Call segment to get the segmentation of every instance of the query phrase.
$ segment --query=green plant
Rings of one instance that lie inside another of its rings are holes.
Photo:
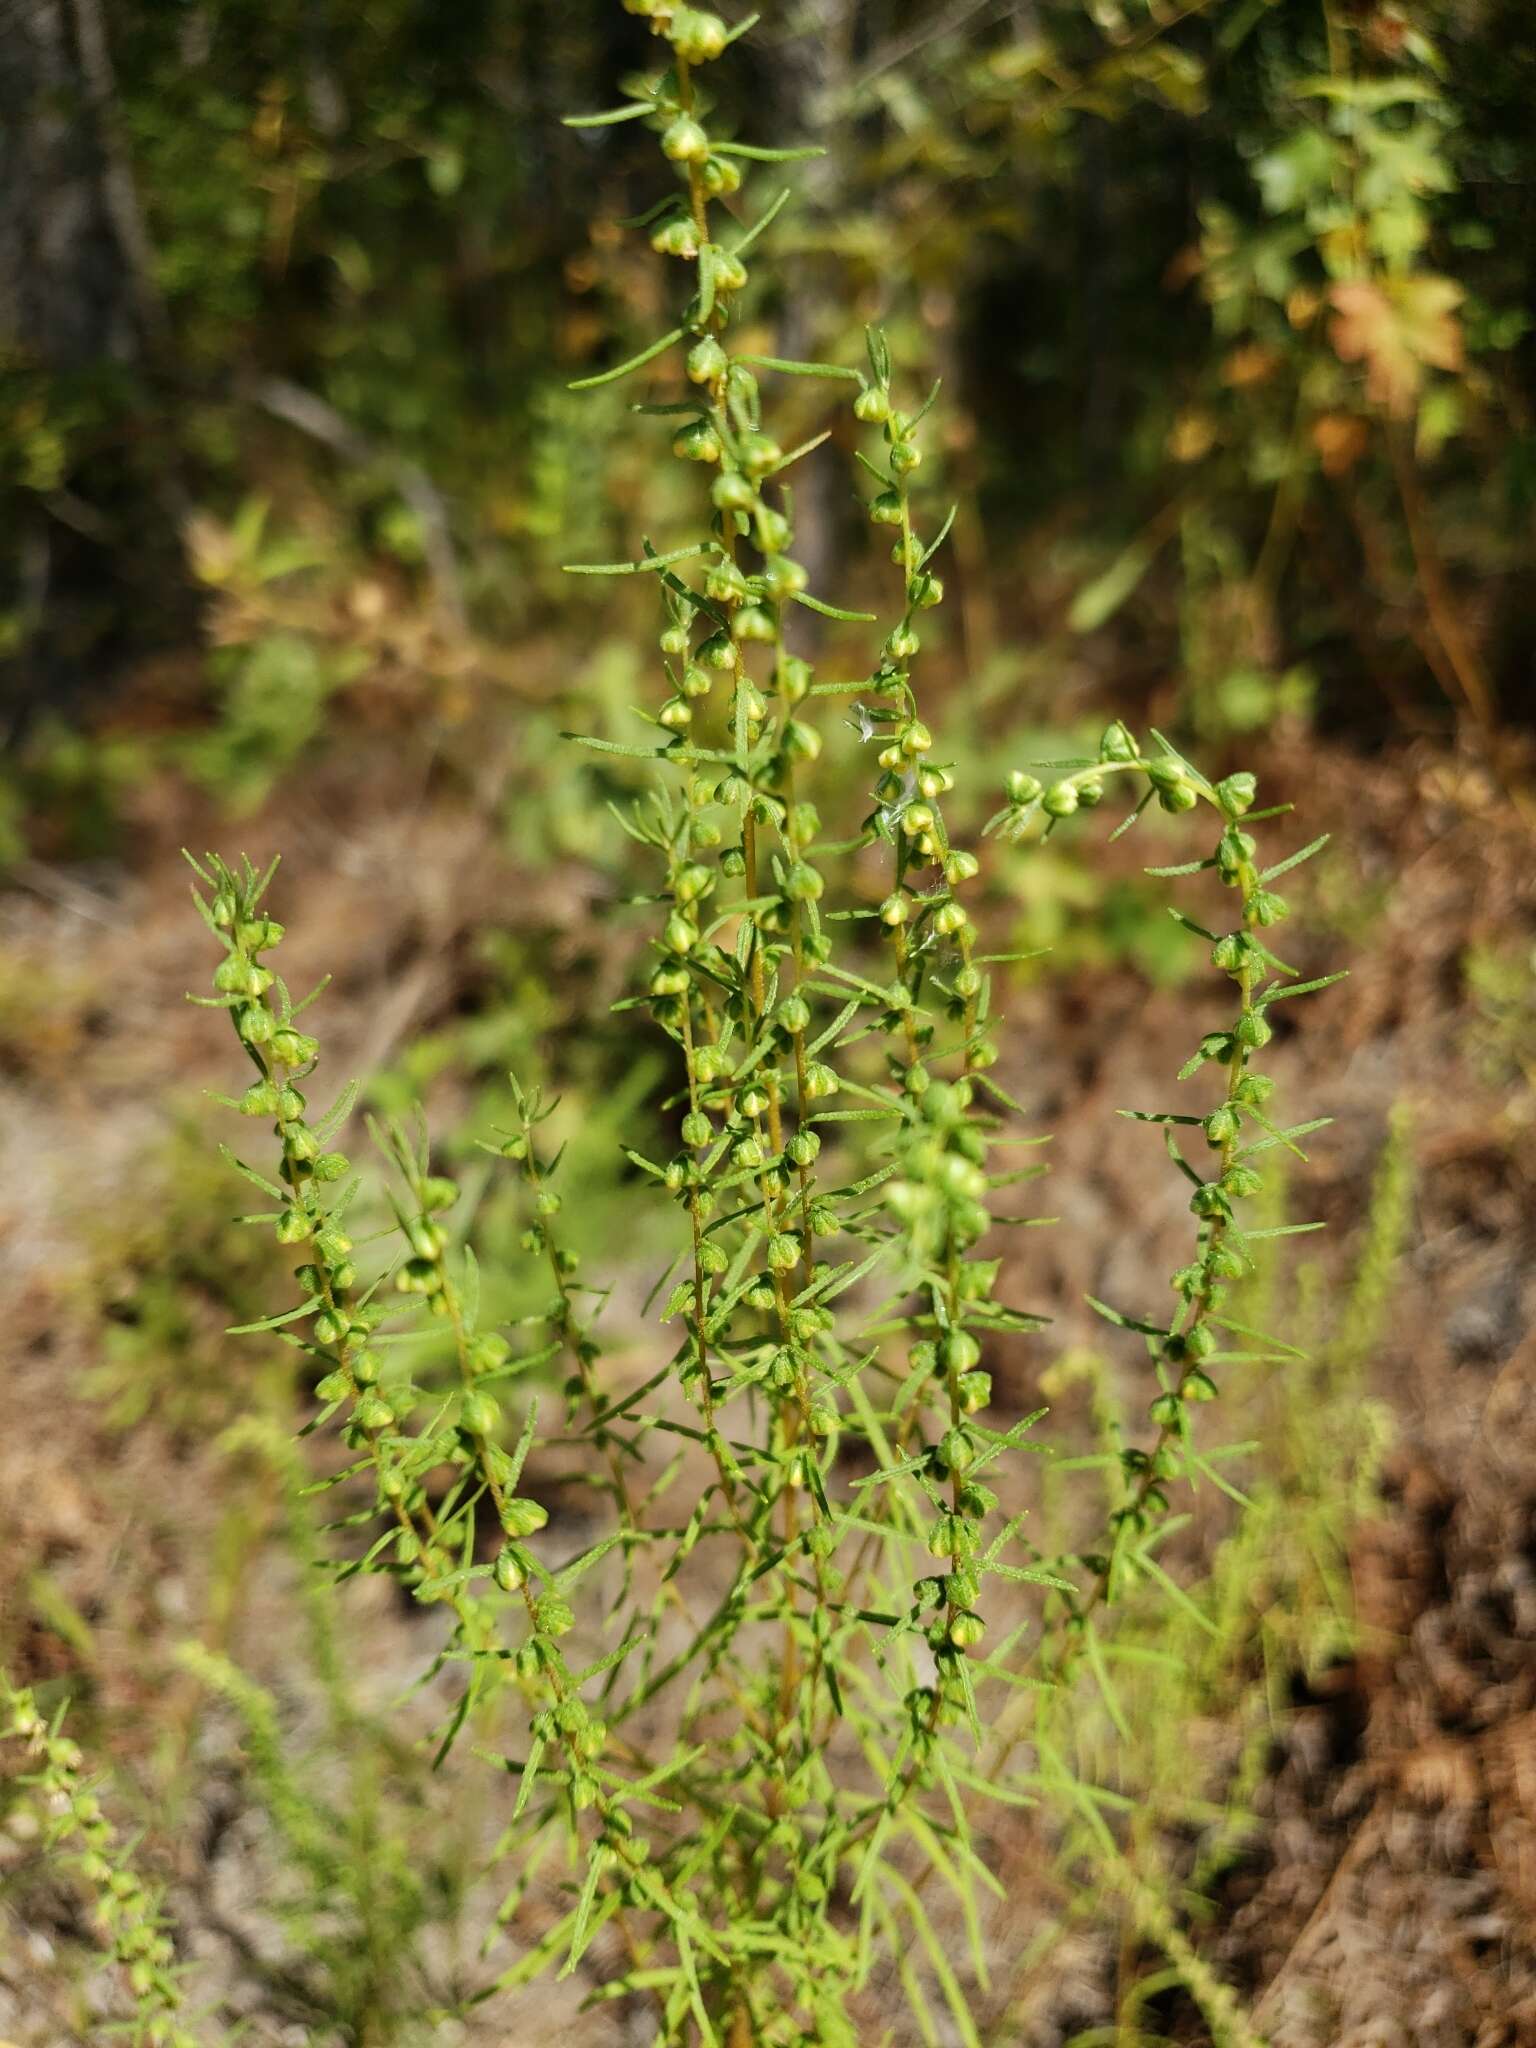
[[[0,1736],[18,1742],[34,1767],[25,1780],[41,1810],[42,1838],[47,1847],[62,1852],[89,1898],[92,1916],[103,1929],[132,2006],[132,2018],[122,2024],[123,2036],[136,2048],[198,2048],[197,2037],[187,2023],[173,1944],[163,1922],[158,1893],[143,1881],[132,1858],[132,1844],[120,1844],[93,1782],[82,1775],[85,1760],[79,1747],[61,1731],[62,1713],[51,1722],[44,1719],[30,1690],[16,1688],[0,1672]]]
[[[936,1998],[967,2042],[986,1977],[975,1899],[993,1881],[972,1837],[978,1802],[1027,1796],[1043,1773],[1010,1782],[1003,1767],[1027,1732],[1042,1759],[1081,1664],[1101,1672],[1105,1616],[1133,1586],[1179,1591],[1155,1557],[1177,1480],[1222,1482],[1191,1424],[1225,1363],[1273,1343],[1233,1318],[1227,1296],[1263,1241],[1309,1226],[1244,1221],[1262,1154],[1317,1127],[1271,1120],[1272,1081],[1253,1069],[1276,1005],[1337,978],[1301,980],[1269,948],[1286,906],[1270,885],[1323,842],[1260,869],[1254,777],[1210,782],[1161,737],[1145,747],[1117,720],[1093,757],[1013,773],[991,829],[1021,838],[1048,831],[1129,780],[1134,809],[1216,813],[1214,851],[1163,876],[1208,872],[1236,894],[1236,928],[1217,932],[1176,911],[1232,988],[1233,1014],[1201,1038],[1183,1077],[1214,1070],[1221,1085],[1204,1109],[1144,1111],[1192,1187],[1193,1243],[1169,1319],[1100,1310],[1144,1343],[1157,1383],[1150,1444],[1122,1447],[1103,1538],[1064,1555],[1028,1541],[1012,1453],[1032,1448],[1040,1413],[992,1424],[990,1371],[1040,1319],[1006,1299],[1002,1260],[979,1249],[1036,1164],[1007,1165],[1009,1096],[998,1080],[991,966],[970,910],[981,863],[949,838],[943,805],[954,784],[912,684],[950,521],[922,535],[910,492],[932,396],[909,406],[880,331],[869,333],[867,374],[729,349],[750,255],[787,194],[728,241],[715,225],[752,164],[792,156],[714,134],[697,71],[734,39],[711,13],[647,4],[670,61],[603,122],[647,120],[683,184],[650,218],[653,245],[689,268],[689,298],[673,331],[593,382],[613,382],[675,352],[684,380],[642,411],[666,418],[675,455],[710,474],[711,517],[699,536],[596,572],[651,577],[659,595],[666,690],[643,744],[597,736],[588,747],[646,763],[660,784],[621,819],[654,864],[652,966],[635,1008],[673,1049],[675,1151],[628,1157],[653,1201],[675,1214],[671,1359],[622,1396],[605,1380],[594,1307],[560,1223],[559,1166],[540,1093],[516,1090],[513,1125],[490,1147],[516,1166],[529,1210],[525,1246],[546,1268],[546,1306],[521,1348],[482,1320],[480,1269],[422,1136],[397,1125],[376,1130],[397,1184],[392,1252],[354,1244],[346,1226],[361,1181],[335,1143],[352,1091],[313,1115],[307,1095],[320,1049],[268,958],[284,934],[264,905],[272,874],[207,857],[194,894],[222,953],[209,1004],[227,1011],[255,1078],[228,1106],[275,1128],[277,1176],[241,1163],[270,1206],[251,1219],[298,1252],[299,1302],[259,1321],[311,1362],[320,1412],[346,1445],[344,1526],[364,1533],[339,1571],[387,1573],[446,1620],[436,1667],[458,1675],[437,1758],[469,1728],[517,1780],[501,1851],[518,1872],[499,1918],[510,1929],[562,1843],[572,1872],[563,1909],[495,1981],[510,1988],[559,1958],[570,1972],[609,1926],[629,1957],[599,1993],[649,2001],[663,2041],[854,2043],[877,1962],[895,1970],[926,2039]],[[790,644],[794,607],[867,624],[811,591],[795,557],[786,472],[812,450],[783,450],[765,423],[760,382],[777,374],[849,383],[857,421],[880,432],[869,517],[892,537],[899,598],[872,670],[824,683]],[[566,1438],[612,1506],[610,1530],[565,1560],[534,1480],[539,1410],[516,1383],[558,1357],[566,1373]],[[872,805],[852,840],[828,840],[806,786],[830,736],[814,713],[851,699],[842,743],[875,749]],[[1010,1586],[1043,1588],[1046,1625],[1033,1658],[988,1616]],[[976,1983],[964,1984],[923,1894],[935,1871],[959,1899]],[[391,1318],[414,1307],[436,1320],[443,1346],[396,1344]],[[1103,1817],[1061,1759],[1055,1786]],[[254,1694],[242,1704],[265,1749],[275,1736]],[[1182,1157],[1179,1132],[1206,1148],[1205,1171]],[[659,1438],[677,1449],[658,1473],[647,1450]]]

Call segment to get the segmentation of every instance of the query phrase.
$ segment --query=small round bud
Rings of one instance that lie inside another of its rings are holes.
[[[1109,763],[1123,763],[1137,759],[1136,743],[1122,721],[1116,719],[1105,730],[1101,738],[1098,751],[1100,760]]]
[[[1025,771],[1015,770],[1009,773],[1005,782],[1005,794],[1012,805],[1023,805],[1033,802],[1041,796],[1042,786],[1038,779]]]
[[[663,133],[661,140],[662,151],[671,162],[701,164],[710,154],[708,135],[700,123],[685,115],[673,120]]]
[[[868,508],[869,517],[875,524],[900,525],[903,514],[903,500],[900,494],[893,490],[885,490],[870,501]]]
[[[716,382],[723,376],[729,364],[729,357],[719,341],[712,336],[705,336],[696,342],[689,351],[686,360],[686,370],[690,381],[701,384]]]
[[[1239,772],[1226,777],[1216,785],[1215,793],[1223,811],[1232,819],[1242,815],[1252,807],[1256,794],[1256,779],[1251,773]]]
[[[1183,1419],[1183,1405],[1179,1394],[1164,1392],[1150,1403],[1149,1417],[1157,1429],[1171,1433],[1178,1429]]]
[[[530,1498],[511,1496],[503,1498],[500,1517],[504,1532],[511,1538],[527,1538],[547,1526],[548,1515],[543,1506]]]
[[[730,196],[740,189],[743,175],[741,168],[734,160],[713,154],[704,161],[700,174],[706,191],[712,196]]]
[[[680,458],[710,464],[718,462],[721,456],[721,444],[713,426],[705,420],[696,420],[688,423],[676,432],[672,444],[673,453]]]
[[[1213,1147],[1221,1147],[1231,1143],[1239,1136],[1240,1122],[1237,1113],[1231,1106],[1222,1103],[1204,1119],[1204,1133],[1207,1143]]]
[[[674,256],[690,262],[698,257],[701,243],[696,224],[684,214],[677,214],[664,221],[651,232],[651,246],[657,253]]]
[[[727,44],[728,32],[724,21],[714,13],[689,7],[679,7],[673,10],[668,36],[679,57],[692,64],[701,64],[719,57]]]
[[[750,513],[757,503],[756,493],[748,479],[737,470],[723,471],[711,486],[711,499],[720,511]]]
[[[1046,814],[1054,818],[1062,818],[1072,815],[1079,807],[1079,793],[1077,787],[1069,780],[1062,779],[1047,788],[1041,801]]]
[[[774,611],[768,606],[757,604],[744,604],[735,613],[732,624],[733,635],[739,641],[758,643],[772,643],[777,636],[778,624]]]
[[[864,386],[855,399],[853,408],[856,418],[867,424],[881,424],[890,416],[890,404],[888,392],[880,386]]]
[[[738,455],[743,468],[750,477],[762,476],[773,470],[781,462],[783,452],[779,444],[769,436],[760,432],[750,432],[740,437]]]

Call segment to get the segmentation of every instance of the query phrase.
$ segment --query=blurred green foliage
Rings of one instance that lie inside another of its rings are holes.
[[[872,317],[948,379],[948,482],[959,495],[960,657],[975,669],[1020,637],[1070,658],[1079,695],[1113,663],[1119,703],[1179,690],[1184,719],[1205,739],[1316,714],[1368,734],[1396,721],[1488,725],[1521,711],[1533,635],[1530,509],[1536,489],[1532,51],[1518,1],[1074,0],[930,10],[898,0],[796,0],[743,49],[740,119],[757,98],[828,155],[802,168],[794,299],[756,307],[766,341],[841,359]],[[448,13],[408,0],[348,8],[238,0],[123,1],[109,24],[116,84],[109,114],[136,190],[158,328],[135,361],[53,363],[21,334],[1,338],[10,402],[0,428],[0,490],[12,559],[0,591],[0,655],[21,743],[5,827],[14,853],[58,771],[47,710],[120,683],[146,645],[187,642],[192,618],[157,588],[179,572],[146,538],[160,507],[219,644],[181,718],[197,729],[178,764],[241,809],[324,727],[333,692],[371,679],[379,650],[344,601],[363,577],[391,620],[422,614],[484,648],[550,625],[585,629],[557,563],[605,553],[630,522],[637,483],[618,426],[629,392],[577,408],[564,389],[613,330],[651,331],[653,279],[612,247],[612,225],[638,203],[633,130],[564,131],[553,110],[618,85],[644,57],[644,32],[593,1],[475,0]],[[231,637],[209,596],[198,521],[224,521],[250,573],[267,501],[271,529],[338,611],[318,633],[272,618]],[[853,509],[813,475],[806,524],[828,549]],[[1037,675],[1011,693],[1029,711],[1059,710]],[[409,652],[430,675],[437,646]]]

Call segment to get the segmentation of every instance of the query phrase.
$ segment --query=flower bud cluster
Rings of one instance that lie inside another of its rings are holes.
[[[1179,922],[1209,947],[1210,962],[1232,988],[1233,1012],[1228,1023],[1204,1033],[1178,1078],[1192,1079],[1209,1064],[1221,1075],[1218,1099],[1201,1114],[1180,1110],[1133,1113],[1163,1127],[1170,1153],[1193,1186],[1188,1205],[1196,1225],[1195,1255],[1172,1276],[1176,1307],[1166,1327],[1110,1315],[1148,1338],[1160,1387],[1149,1408],[1155,1435],[1151,1446],[1123,1448],[1124,1498],[1112,1514],[1110,1551],[1091,1560],[1093,1580],[1076,1616],[1113,1594],[1118,1579],[1134,1576],[1134,1557],[1169,1504],[1166,1487],[1188,1453],[1191,1408],[1217,1396],[1225,1295],[1252,1265],[1252,1242],[1240,1210],[1264,1185],[1252,1158],[1302,1133],[1279,1129],[1267,1111],[1275,1082],[1250,1064],[1274,1037],[1268,1010],[1279,1001],[1329,985],[1338,975],[1300,984],[1263,936],[1287,915],[1287,904],[1266,883],[1320,849],[1321,839],[1264,873],[1257,866],[1257,842],[1248,825],[1290,809],[1255,812],[1256,777],[1240,771],[1212,784],[1160,737],[1148,749],[1118,720],[1103,733],[1096,761],[1033,772],[1015,769],[1005,780],[1005,806],[988,825],[1014,839],[1026,836],[1044,819],[1044,834],[1080,809],[1097,806],[1116,776],[1128,776],[1138,798],[1127,825],[1152,801],[1167,814],[1183,815],[1206,803],[1220,821],[1216,844],[1204,859],[1152,874],[1212,873],[1236,897],[1237,921],[1227,932],[1211,931],[1176,911]],[[1182,1156],[1175,1136],[1181,1128],[1198,1132],[1207,1163],[1203,1169]]]
[[[196,2036],[179,2019],[184,2004],[174,1946],[163,1920],[157,1895],[146,1885],[119,1843],[96,1790],[83,1776],[83,1757],[77,1745],[43,1717],[30,1690],[13,1688],[0,1673],[0,1735],[22,1743],[35,1767],[24,1781],[33,1791],[42,1820],[45,1845],[63,1851],[90,1896],[93,1914],[104,1933],[134,2006],[133,2039],[145,2048],[197,2048]]]

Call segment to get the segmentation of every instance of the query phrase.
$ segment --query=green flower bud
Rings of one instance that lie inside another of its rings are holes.
[[[653,229],[650,239],[652,247],[657,253],[674,256],[690,262],[698,257],[702,245],[695,223],[685,214],[675,214]]]
[[[727,45],[728,33],[725,23],[714,13],[689,7],[678,7],[673,12],[667,35],[678,55],[688,63],[699,64],[718,58]]]
[[[1149,1417],[1158,1429],[1173,1432],[1179,1428],[1183,1417],[1183,1406],[1179,1395],[1169,1392],[1163,1392],[1150,1404]]]
[[[1137,757],[1136,742],[1123,722],[1115,719],[1105,730],[1101,738],[1098,751],[1100,760],[1109,763],[1122,763],[1134,761]]]
[[[695,164],[701,164],[709,154],[709,138],[701,124],[686,115],[675,118],[664,131],[661,140],[662,152],[673,162]]]
[[[241,1114],[251,1116],[277,1116],[277,1091],[270,1082],[259,1082],[251,1085],[240,1099],[239,1108]]]
[[[697,650],[697,659],[702,666],[720,671],[729,670],[735,667],[738,658],[730,634],[718,631],[705,640]]]
[[[248,1045],[263,1045],[271,1042],[276,1027],[272,1013],[260,1002],[245,1004],[233,1013],[237,1032],[242,1041]]]
[[[774,1272],[785,1272],[793,1269],[802,1257],[799,1237],[792,1233],[780,1233],[771,1238],[768,1249],[768,1264]]]
[[[500,1423],[500,1406],[490,1394],[476,1387],[462,1397],[460,1416],[460,1425],[467,1434],[479,1437],[487,1437],[494,1434]]]
[[[1236,1099],[1246,1106],[1261,1107],[1269,1100],[1274,1091],[1275,1083],[1271,1077],[1251,1071],[1244,1074],[1238,1083],[1235,1093]]]
[[[1045,790],[1042,800],[1043,809],[1053,818],[1064,818],[1073,814],[1079,807],[1079,793],[1077,788],[1070,780],[1064,779],[1056,782]]]
[[[1204,1132],[1208,1145],[1219,1147],[1232,1143],[1239,1135],[1240,1123],[1236,1110],[1225,1104],[1221,1104],[1204,1119]]]
[[[1288,906],[1282,897],[1271,891],[1260,889],[1247,898],[1244,905],[1245,915],[1262,927],[1270,927],[1288,916]]]
[[[538,1532],[548,1524],[548,1514],[542,1505],[530,1499],[521,1497],[508,1497],[503,1500],[500,1520],[505,1533],[512,1538],[525,1538]]]
[[[748,594],[748,583],[745,573],[735,561],[727,559],[718,559],[709,568],[705,582],[706,595],[720,603],[734,605],[745,601]]]
[[[974,1371],[963,1373],[956,1384],[962,1410],[965,1414],[975,1414],[990,1403],[992,1391],[992,1378],[986,1372]]]
[[[1077,784],[1078,798],[1079,804],[1084,808],[1095,808],[1102,802],[1105,792],[1105,786],[1101,779],[1095,776],[1085,776]]]
[[[1247,1263],[1236,1245],[1210,1245],[1206,1254],[1206,1267],[1212,1280],[1240,1280],[1247,1271]]]
[[[807,1101],[821,1100],[837,1092],[840,1086],[839,1078],[834,1070],[823,1063],[813,1062],[807,1066],[805,1085],[805,1096]]]
[[[496,1585],[508,1593],[520,1590],[525,1581],[525,1574],[520,1557],[514,1544],[505,1544],[499,1551],[493,1565],[493,1574]]]
[[[979,1342],[970,1331],[961,1329],[951,1329],[940,1342],[940,1356],[946,1370],[957,1373],[967,1372],[978,1363],[981,1355]]]
[[[1236,1037],[1242,1045],[1251,1049],[1258,1049],[1268,1044],[1273,1036],[1272,1028],[1262,1012],[1250,1011],[1243,1014],[1236,1025]]]
[[[307,1064],[317,1056],[318,1044],[313,1037],[286,1026],[274,1031],[270,1041],[270,1057],[274,1065],[294,1069]]]
[[[1037,778],[1023,771],[1016,770],[1010,772],[1005,781],[1005,793],[1010,804],[1020,806],[1033,802],[1041,796],[1042,786]]]
[[[537,1602],[534,1611],[534,1623],[540,1633],[552,1637],[560,1637],[569,1633],[576,1623],[572,1609],[566,1601],[556,1595],[546,1595]]]
[[[395,1420],[395,1413],[388,1401],[374,1392],[369,1392],[360,1400],[356,1412],[356,1419],[361,1428],[370,1433],[376,1433],[390,1427]]]
[[[1158,801],[1161,809],[1173,814],[1187,813],[1195,808],[1198,802],[1198,793],[1192,785],[1182,781],[1159,791]]]
[[[808,864],[801,862],[791,867],[785,877],[783,887],[784,893],[792,902],[818,901],[824,890],[824,880],[817,870]]]
[[[782,460],[783,451],[779,444],[768,435],[754,431],[741,436],[738,445],[738,456],[743,468],[749,476],[760,477],[773,470]]]
[[[870,501],[868,508],[869,517],[875,524],[899,525],[902,519],[904,499],[895,490],[885,490]]]
[[[701,384],[713,383],[723,376],[729,364],[729,357],[719,341],[711,336],[705,336],[695,343],[688,353],[686,360],[686,372],[691,381]]]
[[[955,1614],[948,1625],[948,1640],[958,1648],[968,1649],[980,1643],[985,1633],[985,1625],[980,1616],[973,1612],[968,1611]]]
[[[772,643],[777,636],[778,624],[775,612],[768,606],[756,604],[745,604],[735,613],[732,624],[732,631],[736,640],[757,643]]]
[[[807,570],[800,564],[783,555],[776,555],[766,566],[762,575],[762,581],[769,596],[780,601],[791,598],[806,589],[809,580]]]
[[[728,470],[715,479],[711,487],[711,497],[716,508],[724,512],[751,513],[757,502],[756,493],[751,483],[739,471]]]
[[[675,433],[672,444],[673,453],[680,458],[710,464],[719,462],[721,454],[721,444],[712,424],[702,420],[695,420],[686,424]]]
[[[337,1151],[320,1154],[314,1162],[314,1173],[316,1178],[328,1183],[343,1179],[349,1170],[350,1163],[346,1155]]]
[[[860,391],[854,401],[853,409],[857,418],[867,424],[881,424],[890,416],[890,404],[888,392],[883,387],[865,385]]]
[[[921,450],[914,444],[905,440],[897,440],[890,446],[889,459],[891,470],[898,476],[904,476],[917,468],[922,460]]]
[[[717,298],[741,291],[747,283],[748,273],[746,266],[738,257],[716,245],[714,252],[715,275]]]
[[[779,554],[789,544],[791,532],[788,520],[784,514],[759,502],[753,514],[757,543],[761,552],[767,555]]]
[[[1215,793],[1221,807],[1228,817],[1235,818],[1244,814],[1252,807],[1256,793],[1256,778],[1251,773],[1237,772],[1226,777],[1215,786]]]
[[[669,917],[664,928],[664,942],[671,951],[680,955],[686,955],[693,950],[699,939],[698,928],[691,919],[681,912],[674,911]]]
[[[311,1233],[312,1226],[306,1211],[290,1204],[279,1216],[275,1230],[277,1242],[283,1245],[295,1245],[307,1241]]]
[[[705,190],[712,196],[731,196],[741,188],[743,174],[741,167],[733,159],[712,155],[705,160],[700,173]]]

